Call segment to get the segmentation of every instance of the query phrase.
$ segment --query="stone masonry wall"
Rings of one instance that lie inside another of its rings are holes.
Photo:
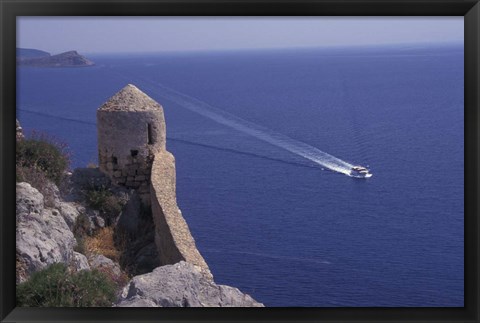
[[[108,174],[114,184],[127,187],[127,188],[136,189],[141,198],[144,205],[150,205],[150,179],[153,155],[147,155],[147,157],[137,156],[127,156],[127,163],[121,167],[119,166],[117,157],[112,154],[105,154],[99,153],[99,166],[104,172]]]
[[[198,267],[207,279],[214,279],[206,262],[196,247],[195,241],[191,234],[187,224],[181,213],[176,201],[176,186],[175,163],[174,156],[167,151],[163,151],[156,154],[153,162],[151,184],[152,213],[155,225],[155,240],[160,259],[162,265],[174,264],[180,261],[186,261]]]
[[[153,142],[149,145],[147,135],[149,124],[152,132],[160,130],[163,119],[163,113],[152,113],[112,112],[98,111],[97,116],[99,125],[98,130],[99,158],[99,168],[110,177],[115,184],[138,190],[144,204],[150,205],[150,175],[154,153],[165,148],[165,135],[158,133]]]

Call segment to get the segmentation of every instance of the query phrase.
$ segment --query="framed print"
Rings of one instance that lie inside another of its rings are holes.
[[[478,215],[479,1],[237,1],[16,1],[2,0],[0,9],[2,17],[1,158],[1,322],[76,321],[162,322],[167,321],[269,321],[290,322],[421,321],[478,322]]]

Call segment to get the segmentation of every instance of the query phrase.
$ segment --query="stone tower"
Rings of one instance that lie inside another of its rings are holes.
[[[145,205],[150,205],[150,177],[153,158],[156,153],[165,150],[166,140],[166,132],[163,108],[159,104],[133,85],[129,84],[104,103],[97,111],[98,150],[99,154],[99,168],[110,177],[114,184],[137,190]]]
[[[97,110],[97,120],[99,163],[100,170],[108,175],[114,184],[137,190],[143,202],[151,211],[155,233],[154,238],[158,253],[159,260],[162,265],[174,264],[184,260],[198,267],[207,279],[212,280],[212,275],[207,264],[196,247],[195,242],[176,202],[176,173],[174,156],[166,150],[166,132],[163,108],[156,102],[130,83],[112,97]]]

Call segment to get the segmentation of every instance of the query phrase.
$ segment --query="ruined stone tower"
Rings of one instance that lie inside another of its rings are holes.
[[[156,102],[133,85],[129,84],[112,97],[97,110],[97,120],[99,163],[100,170],[108,175],[114,184],[137,190],[143,202],[151,211],[154,227],[154,238],[158,253],[160,264],[165,265],[185,261],[199,267],[206,278],[213,279],[207,264],[196,247],[195,242],[176,202],[176,185],[175,162],[174,156],[166,150],[166,132],[163,108]]]
[[[99,154],[99,168],[111,178],[114,184],[136,189],[145,205],[150,205],[150,177],[153,158],[157,152],[165,150],[166,140],[166,133],[163,109],[160,105],[133,85],[129,84],[104,103],[97,111],[98,150]]]

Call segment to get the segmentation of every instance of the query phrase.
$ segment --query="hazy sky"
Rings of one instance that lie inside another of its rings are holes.
[[[457,17],[270,17],[94,17],[19,17],[17,21],[17,47],[41,49],[53,54],[74,49],[81,53],[146,52],[265,48],[313,47],[405,43],[430,43],[463,42],[463,16]]]

